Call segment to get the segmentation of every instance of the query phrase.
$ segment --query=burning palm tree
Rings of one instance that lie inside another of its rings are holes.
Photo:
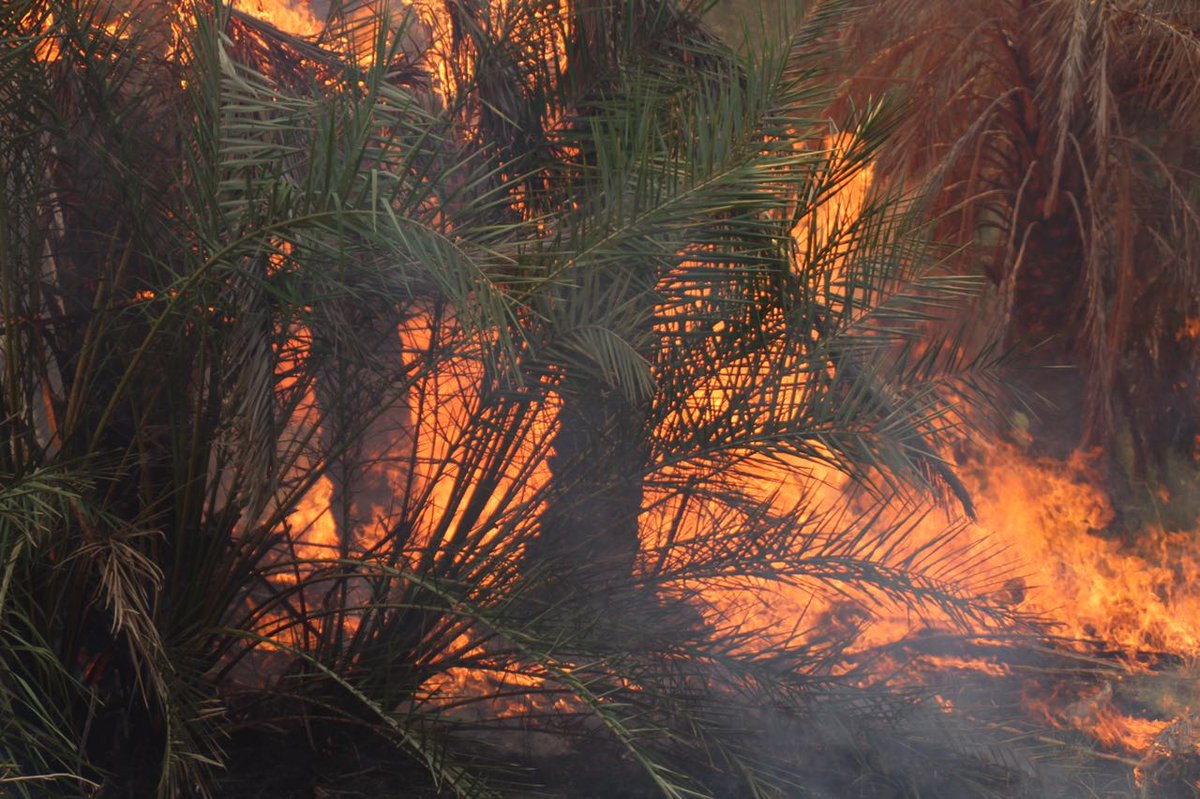
[[[962,490],[938,454],[950,397],[971,395],[989,360],[964,364],[954,338],[923,340],[923,324],[971,283],[931,272],[907,205],[878,196],[851,214],[822,213],[877,151],[885,116],[864,112],[837,147],[817,116],[827,97],[809,59],[821,38],[807,25],[757,60],[741,59],[673,5],[635,4],[620,15],[582,3],[564,17],[545,3],[455,10],[444,58],[422,75],[402,25],[345,4],[316,38],[290,36],[220,5],[18,0],[0,10],[3,364],[0,542],[3,546],[0,781],[32,795],[100,787],[110,796],[219,794],[258,781],[321,780],[318,764],[344,776],[371,760],[391,778],[448,785],[462,796],[492,796],[523,776],[496,766],[513,755],[487,736],[566,732],[626,753],[631,783],[668,795],[787,794],[808,762],[726,722],[749,706],[791,731],[834,702],[826,688],[853,670],[846,655],[873,608],[900,606],[924,619],[1006,625],[1015,614],[995,593],[988,558],[909,539],[913,510],[891,504],[929,486]],[[823,597],[821,636],[757,621],[747,599],[781,585]],[[841,473],[874,499],[823,507],[819,492]],[[284,768],[267,775],[238,754],[265,746],[271,730]],[[561,70],[521,45],[571,40]]]

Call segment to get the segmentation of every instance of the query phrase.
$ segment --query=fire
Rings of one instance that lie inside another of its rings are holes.
[[[99,13],[74,22],[82,22],[84,27],[92,29],[92,33],[102,35],[115,43],[128,39],[131,34],[131,24],[134,18],[134,12],[129,9],[119,11],[114,8],[108,8]],[[54,35],[55,27],[55,14],[51,11],[47,11],[35,19],[33,11],[28,13],[23,22],[44,36],[34,46],[34,56],[40,63],[49,64],[59,62],[63,54],[63,43]],[[101,56],[107,53],[109,57],[115,57],[117,51],[106,48],[98,48],[95,54]]]
[[[338,536],[330,509],[333,487],[328,477],[320,476],[288,517],[288,523],[292,531],[293,553],[297,563],[335,558],[338,552]],[[290,574],[284,573],[278,577],[285,582],[295,582],[296,578]]]
[[[313,14],[306,0],[234,0],[233,8],[255,17],[286,33],[306,37],[315,37],[323,31],[324,23]]]
[[[1139,752],[1148,751],[1162,732],[1169,726],[1170,722],[1137,718],[1121,714],[1112,707],[1113,689],[1111,683],[1105,683],[1101,690],[1093,696],[1085,697],[1067,707],[1059,717],[1077,729],[1091,735],[1108,748]]]
[[[415,424],[415,462],[428,494],[421,510],[413,544],[414,550],[433,556],[438,548],[457,546],[456,538],[461,540],[474,531],[465,527],[467,503],[454,494],[464,479],[454,453],[460,448],[484,376],[482,363],[468,358],[455,358],[433,370],[413,393],[409,409]],[[529,442],[504,466],[504,475],[485,500],[479,518],[487,520],[499,511],[505,499],[519,504],[530,499],[549,479],[549,469],[537,455],[535,442],[549,438],[553,410],[549,407],[534,421]],[[437,351],[439,335],[445,335],[428,315],[418,314],[400,328],[399,334],[404,343],[404,351],[418,356]],[[477,540],[480,546],[490,545],[498,532],[487,529]]]
[[[1134,546],[1101,535],[1114,516],[1110,501],[1099,487],[1088,456],[1079,452],[1066,462],[1027,456],[1011,444],[979,444],[974,461],[964,470],[979,507],[978,535],[988,535],[1011,550],[1027,568],[1027,607],[1054,620],[1064,635],[1076,639],[1101,640],[1130,652],[1145,649],[1195,656],[1200,650],[1200,562],[1196,556],[1196,533],[1143,530]]]
[[[796,223],[791,232],[798,249],[798,263],[804,263],[811,254],[816,254],[823,262],[832,265],[832,274],[818,276],[837,281],[841,271],[836,264],[849,253],[845,237],[860,216],[874,179],[874,166],[870,163],[858,165],[853,157],[856,143],[848,133],[838,133],[825,136],[823,148],[828,154],[828,172],[836,181],[833,195]],[[802,142],[793,145],[802,150]]]
[[[964,525],[952,545],[963,552],[1000,551],[1021,573],[997,583],[995,573],[982,568],[976,588],[1051,624],[1057,635],[1078,645],[1099,643],[1134,662],[1148,652],[1191,658],[1200,657],[1200,564],[1195,531],[1146,530],[1133,545],[1104,535],[1115,513],[1086,452],[1064,461],[1033,455],[1017,443],[975,441],[956,470],[977,506],[978,521]],[[465,358],[430,374],[407,411],[413,423],[412,437],[398,446],[411,448],[418,475],[392,457],[382,477],[394,483],[413,478],[425,486],[426,501],[405,557],[432,557],[462,534],[464,506],[451,495],[462,477],[451,464],[483,367]],[[869,604],[823,595],[812,587],[784,587],[747,579],[739,585],[703,589],[709,621],[761,629],[764,641],[801,636],[815,646],[845,630],[860,631],[858,650],[884,646],[940,624],[938,619],[915,619],[884,604]],[[1103,747],[1148,756],[1163,748],[1196,747],[1197,737],[1181,731],[1186,710],[1175,708],[1176,718],[1146,718],[1117,708],[1111,681],[1092,693],[1057,704],[1030,699],[1030,705],[1054,726],[1085,733]],[[784,513],[807,507],[812,514],[863,504],[844,475],[816,462],[769,463],[750,460],[737,475],[746,494]],[[288,518],[294,552],[301,560],[319,560],[347,550],[359,557],[373,557],[396,510],[378,502],[359,515],[373,520],[348,541],[330,509],[335,487],[327,476],[310,485]],[[641,522],[645,559],[678,558],[719,522],[714,507],[686,507],[650,492]],[[835,236],[854,221],[867,199],[874,174],[869,166],[850,175],[832,200],[798,223],[793,231],[801,256],[821,250],[842,253]],[[560,698],[531,700],[546,684],[540,677],[461,670],[439,676],[424,687],[429,696],[523,694],[530,707],[553,708]],[[429,34],[429,59],[443,92],[467,75],[470,66],[453,63],[452,23],[445,4],[420,3],[413,8]],[[237,7],[297,36],[316,36],[323,26],[302,3],[238,0]],[[550,479],[547,468],[515,462],[508,476],[509,485],[495,487],[482,515],[485,519],[520,481],[530,497]],[[1007,665],[977,658],[945,656],[925,658],[925,666],[944,671],[973,671],[999,680],[1013,677]],[[436,330],[427,315],[419,314],[398,328],[399,351],[410,354],[430,351]],[[936,511],[912,527],[897,556],[939,545],[946,517]],[[687,412],[701,415],[724,411],[727,400],[717,382],[694,398]],[[561,41],[530,43],[528,58],[562,57]],[[845,137],[830,137],[824,144],[836,160],[853,146]],[[546,440],[553,425],[553,407],[536,426],[536,437]],[[297,408],[301,417],[314,413],[319,401],[310,392]],[[303,358],[307,331],[296,330],[297,350],[286,358]],[[1200,322],[1189,319],[1180,335],[1196,337]],[[818,277],[837,281],[836,256],[832,274]],[[285,268],[282,255],[273,268]]]
[[[276,573],[273,578],[282,584],[294,583],[311,570],[304,562],[337,557],[338,548],[337,534],[330,507],[334,488],[327,476],[321,475],[302,496],[286,519],[290,532],[287,557],[280,553],[284,561],[295,565],[295,570]],[[276,366],[277,393],[282,397],[292,392],[299,392],[301,396],[295,403],[290,423],[298,436],[303,436],[305,430],[312,426],[312,420],[318,412],[316,396],[311,385],[301,384],[296,377],[301,371],[312,347],[312,334],[305,326],[297,325],[289,333],[289,340],[285,346],[278,348]],[[311,469],[315,464],[307,457],[297,464],[298,469]]]

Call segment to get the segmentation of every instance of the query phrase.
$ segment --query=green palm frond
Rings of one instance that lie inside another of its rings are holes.
[[[958,423],[948,399],[983,393],[994,358],[925,329],[972,287],[937,271],[913,204],[878,194],[823,229],[817,219],[879,154],[896,118],[873,103],[836,131],[821,119],[829,92],[814,57],[829,50],[818,13],[780,47],[743,59],[702,29],[692,11],[658,3],[566,9],[572,23],[541,2],[455,9],[450,87],[421,74],[405,26],[362,14],[368,4],[333,3],[325,31],[309,39],[281,33],[220,3],[200,4],[180,30],[154,15],[122,15],[115,4],[21,0],[1,10],[0,90],[6,100],[0,144],[3,365],[0,472],[20,479],[0,491],[0,534],[5,560],[0,698],[15,720],[0,723],[0,783],[36,795],[49,779],[131,795],[212,796],[243,789],[260,774],[237,758],[271,732],[314,781],[387,778],[468,796],[520,794],[558,773],[502,744],[552,735],[605,747],[634,786],[670,796],[790,796],[805,782],[800,759],[770,751],[734,717],[744,707],[801,724],[844,670],[868,616],[902,609],[931,624],[1009,627],[1021,620],[987,591],[1005,563],[985,548],[953,547],[953,528],[916,544],[912,490],[955,483],[940,447]],[[737,616],[763,586],[817,594],[855,609],[823,639],[809,629],[764,629]],[[821,463],[877,488],[875,498],[815,506]],[[782,472],[804,499],[789,503],[753,491],[755,472]],[[679,514],[644,546],[639,525],[666,507]],[[562,65],[527,52],[556,42],[567,48]],[[505,716],[506,698],[533,710]],[[744,591],[723,605],[713,590]]]

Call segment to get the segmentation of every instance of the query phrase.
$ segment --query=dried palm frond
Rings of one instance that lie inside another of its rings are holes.
[[[877,172],[895,184],[922,184],[932,193],[930,210],[944,237],[964,247],[964,269],[981,267],[998,288],[1011,340],[1031,344],[1052,339],[1039,358],[1076,367],[1082,377],[1081,391],[1060,401],[1064,421],[1080,404],[1084,410],[1070,444],[1111,446],[1122,428],[1131,434],[1139,478],[1167,479],[1167,452],[1190,453],[1200,417],[1193,380],[1198,350],[1188,322],[1197,316],[1200,211],[1196,204],[1195,134],[1200,95],[1194,78],[1200,65],[1200,17],[1190,4],[1038,0],[959,3],[947,15],[945,4],[891,0],[872,5],[850,28],[846,52],[867,53],[850,68],[849,96],[903,93],[909,107],[889,148],[881,153]],[[1145,407],[1168,408],[1151,419]]]

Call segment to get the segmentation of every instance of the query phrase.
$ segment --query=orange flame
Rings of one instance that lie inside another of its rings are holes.
[[[267,22],[281,31],[298,36],[310,37],[319,35],[324,27],[324,23],[313,14],[306,0],[234,0],[233,8]]]
[[[1195,532],[1146,531],[1134,547],[1100,535],[1114,516],[1112,507],[1084,453],[1065,461],[1032,456],[1014,444],[976,442],[960,473],[978,507],[978,523],[968,526],[955,545],[967,552],[988,541],[1009,553],[1023,568],[1023,578],[998,587],[982,580],[980,590],[1004,592],[1008,603],[1053,621],[1063,636],[1080,641],[1100,640],[1133,654],[1149,649],[1191,657],[1200,656],[1200,557]],[[909,635],[916,622],[901,613],[889,618],[886,608],[874,608],[875,618],[805,587],[785,588],[747,580],[739,586],[704,591],[713,617],[739,618],[771,635],[790,636],[802,620],[812,641],[841,628],[870,627],[860,646],[874,646]],[[459,480],[450,452],[469,413],[469,401],[483,373],[479,364],[462,359],[430,377],[425,396],[436,409],[413,407],[415,457],[431,498],[421,515],[415,549],[429,545],[439,525],[453,536],[462,514],[451,506],[450,488]],[[749,462],[742,474],[747,492],[782,511],[802,507],[821,508],[849,502],[846,478],[826,466],[798,461],[790,463]],[[1124,715],[1111,705],[1112,686],[1045,715],[1052,723],[1086,732],[1103,746],[1146,754],[1160,744],[1174,722]],[[715,522],[710,508],[684,508],[648,493],[642,521],[643,548],[649,557],[702,538]],[[834,198],[798,224],[793,232],[801,254],[839,245],[829,240],[861,211],[873,176],[869,166],[851,177]],[[289,517],[298,554],[311,557],[338,548],[338,535],[328,506],[334,489],[326,477],[314,484]],[[447,89],[456,79],[451,56],[451,22],[442,3],[418,3],[415,11],[429,31],[431,58],[440,87]],[[302,5],[264,0],[239,0],[238,7],[295,34],[314,35],[321,26]],[[425,687],[431,693],[457,691],[497,692],[515,685],[535,690],[540,679],[517,675],[485,676],[464,672],[439,676]],[[429,320],[419,315],[396,331],[406,353],[428,350],[432,333]],[[716,383],[696,396],[688,412],[700,415],[723,411],[728,400]],[[915,528],[904,546],[921,547],[943,532],[942,520],[934,518]],[[947,660],[941,666],[1007,676],[1003,666],[968,660]],[[357,551],[364,554],[380,539],[382,527],[355,543]],[[852,146],[845,138],[831,138],[825,145],[836,155]],[[533,491],[550,478],[545,468],[536,471],[528,490]],[[290,357],[303,358],[305,332],[297,330],[298,349]],[[1190,319],[1182,335],[1196,337],[1200,322]],[[315,397],[301,403],[304,414],[313,412]],[[548,417],[539,429],[544,437],[554,423]],[[492,504],[505,493],[495,490]]]

